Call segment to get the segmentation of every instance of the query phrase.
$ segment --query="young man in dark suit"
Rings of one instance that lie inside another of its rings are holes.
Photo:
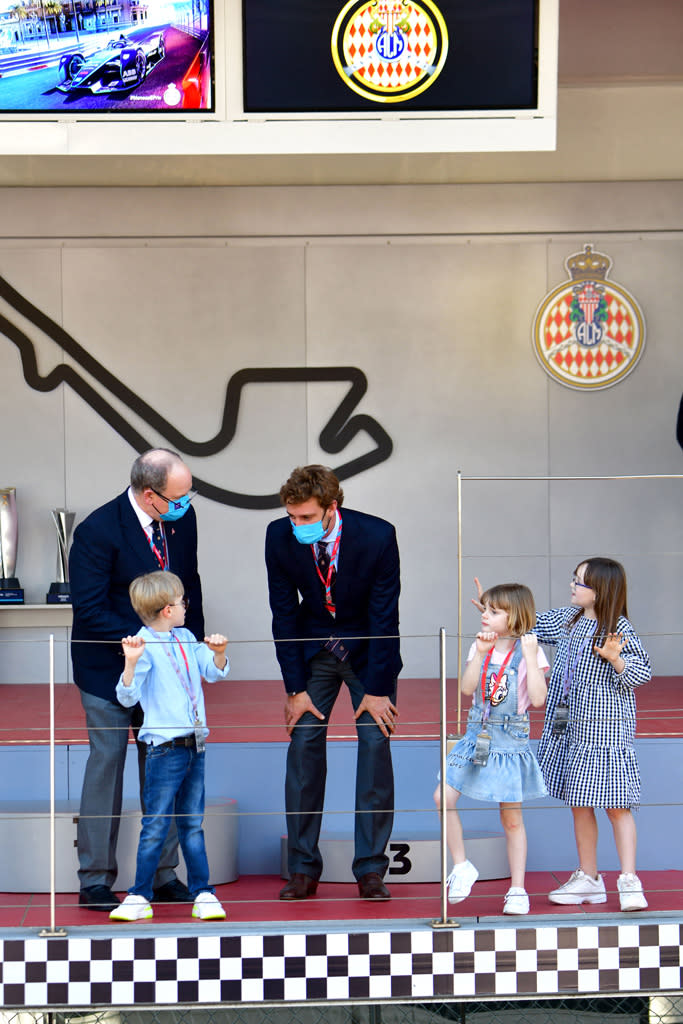
[[[312,464],[295,470],[279,493],[288,516],[269,523],[265,548],[273,633],[286,692],[285,721],[290,738],[285,785],[290,880],[280,893],[281,900],[301,900],[315,893],[323,865],[318,845],[325,791],[327,722],[343,682],[349,688],[357,724],[358,742],[354,873],[362,899],[388,900],[391,895],[382,880],[389,864],[385,851],[392,829],[394,798],[390,738],[395,729],[397,677],[402,666],[398,641],[399,557],[394,526],[379,518],[342,507],[343,492],[332,470]]]
[[[73,609],[72,654],[74,682],[79,686],[89,734],[90,750],[84,776],[77,836],[79,858],[80,904],[93,910],[110,912],[120,901],[112,889],[117,875],[116,848],[122,803],[123,774],[130,726],[136,733],[143,719],[138,705],[131,709],[120,706],[114,692],[124,665],[121,638],[136,632],[141,624],[130,602],[128,588],[135,576],[167,568],[181,578],[188,601],[187,626],[196,636],[204,636],[201,585],[197,567],[197,528],[195,512],[190,503],[191,472],[178,455],[165,449],[152,449],[138,457],[132,467],[130,488],[93,512],[75,530],[69,561]],[[178,862],[177,835],[172,826],[155,880],[155,899],[160,902],[179,902],[191,899],[188,889],[174,874]],[[144,745],[137,745],[141,794],[144,781]]]

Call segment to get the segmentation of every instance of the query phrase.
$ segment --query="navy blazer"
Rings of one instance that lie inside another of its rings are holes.
[[[270,523],[267,529],[265,550],[274,640],[301,638],[303,643],[275,643],[286,691],[304,691],[310,674],[307,662],[321,650],[321,640],[334,636],[346,637],[350,663],[368,693],[374,695],[392,695],[402,666],[398,637],[399,621],[398,608],[400,588],[399,557],[395,528],[383,519],[342,507],[342,532],[334,594],[336,617],[327,611],[311,545],[301,545],[295,538],[289,518],[281,518]]]
[[[122,637],[137,633],[141,623],[130,602],[128,586],[136,576],[160,569],[157,560],[130,502],[127,491],[92,512],[75,530],[69,557],[70,582],[73,608],[72,653],[74,681],[82,690],[116,703],[115,687],[124,666],[123,652],[120,643]],[[201,640],[204,636],[201,584],[197,567],[197,528],[195,510],[191,507],[179,521],[163,523],[168,547],[170,570],[182,579],[189,604],[185,625]],[[114,640],[116,644],[91,644],[79,642],[85,640]]]

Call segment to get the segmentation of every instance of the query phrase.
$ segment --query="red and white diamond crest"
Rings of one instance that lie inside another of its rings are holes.
[[[399,103],[415,97],[431,86],[443,68],[448,53],[448,33],[444,18],[433,0],[349,0],[340,12],[334,24],[331,41],[332,58],[339,75],[348,87],[365,98],[380,103]]]
[[[636,300],[621,285],[607,279],[612,261],[607,255],[594,251],[592,245],[586,244],[583,250],[568,257],[565,263],[570,278],[545,296],[538,309],[533,324],[532,339],[537,359],[551,377],[567,387],[584,390],[596,390],[609,387],[624,379],[635,367],[641,356],[645,345],[645,324],[642,312]]]

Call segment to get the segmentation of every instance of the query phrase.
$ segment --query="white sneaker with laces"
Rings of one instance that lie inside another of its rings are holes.
[[[112,910],[109,915],[109,919],[128,922],[142,920],[147,920],[153,918],[153,908],[144,896],[136,894],[128,894],[125,898],[123,902]]]
[[[192,911],[192,917],[204,920],[222,920],[226,918],[226,913],[222,905],[213,893],[206,891],[202,891],[196,896]]]
[[[454,866],[447,879],[448,903],[458,903],[464,900],[470,893],[473,885],[479,876],[478,869],[468,860],[466,860]]]
[[[648,904],[643,892],[642,884],[638,876],[632,873],[621,873],[617,880],[617,887],[619,892],[620,902],[620,909],[625,912],[641,910],[647,908]]]
[[[595,904],[605,903],[607,899],[604,881],[601,875],[596,879],[584,873],[580,868],[573,872],[568,881],[556,889],[550,892],[548,898],[550,902],[561,905],[576,905],[584,903]]]
[[[529,913],[530,907],[529,898],[524,888],[520,887],[510,887],[504,899],[504,906],[503,910],[504,914],[517,915],[525,915]]]

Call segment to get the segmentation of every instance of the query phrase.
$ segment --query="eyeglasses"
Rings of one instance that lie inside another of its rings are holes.
[[[184,596],[178,601],[173,603],[169,603],[156,611],[156,615],[160,614],[164,609],[166,607],[176,607],[183,606],[186,611],[189,606],[190,598]]]
[[[156,495],[166,501],[169,507],[169,511],[173,511],[181,509],[187,504],[192,502],[197,495],[198,491],[190,491],[180,499],[176,500],[170,499],[154,488],[150,488]]]
[[[576,587],[581,587],[587,589],[593,589],[589,585],[581,581],[576,574],[573,574],[571,578],[571,584]]]

